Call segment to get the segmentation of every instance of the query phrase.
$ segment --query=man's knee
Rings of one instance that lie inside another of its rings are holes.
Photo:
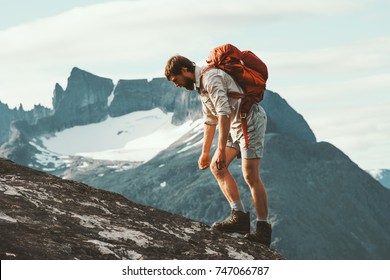
[[[254,160],[244,160],[244,162],[242,170],[244,179],[247,184],[251,187],[258,185],[261,181],[260,174],[260,160],[256,159],[252,159]]]
[[[252,173],[247,173],[243,174],[244,179],[248,186],[252,188],[253,187],[257,186],[261,181],[260,176],[258,173],[254,172]]]
[[[226,174],[228,171],[227,167],[224,168],[220,170],[221,169],[218,169],[216,164],[212,164],[210,167],[211,171],[215,178],[223,178]]]
[[[247,174],[245,176],[244,174],[244,179],[246,183],[247,183],[249,187],[251,187],[255,186],[257,181],[255,177],[253,175]]]

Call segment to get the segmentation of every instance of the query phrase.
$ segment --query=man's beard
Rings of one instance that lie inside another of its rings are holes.
[[[184,77],[184,83],[183,87],[189,91],[195,90],[194,89],[194,83],[190,78],[186,77]]]

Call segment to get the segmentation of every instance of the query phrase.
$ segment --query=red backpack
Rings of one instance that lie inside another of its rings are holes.
[[[218,68],[229,74],[240,86],[243,89],[244,93],[232,92],[227,93],[229,97],[238,98],[242,98],[240,109],[240,115],[246,147],[248,147],[249,141],[248,137],[246,116],[253,104],[260,102],[263,98],[267,80],[268,78],[268,71],[267,67],[263,61],[250,51],[241,51],[236,47],[230,44],[226,44],[215,48],[211,51],[206,61],[208,65],[202,72],[201,79],[205,72],[213,68]]]

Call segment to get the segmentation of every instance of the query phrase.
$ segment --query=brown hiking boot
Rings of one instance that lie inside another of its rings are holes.
[[[258,221],[256,227],[256,231],[251,233],[246,234],[244,238],[249,240],[263,244],[269,247],[271,243],[272,228],[270,224],[264,221]]]
[[[232,210],[231,218],[224,221],[214,223],[212,227],[214,229],[224,232],[245,234],[250,232],[250,219],[249,212],[245,213],[241,211],[238,211]]]

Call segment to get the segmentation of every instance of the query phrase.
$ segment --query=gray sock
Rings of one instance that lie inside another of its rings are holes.
[[[236,200],[238,201],[230,202],[230,205],[231,209],[235,210],[236,211],[240,211],[245,213],[245,209],[241,200]]]
[[[257,218],[257,222],[267,222],[268,224],[268,219],[267,218],[265,219]]]

